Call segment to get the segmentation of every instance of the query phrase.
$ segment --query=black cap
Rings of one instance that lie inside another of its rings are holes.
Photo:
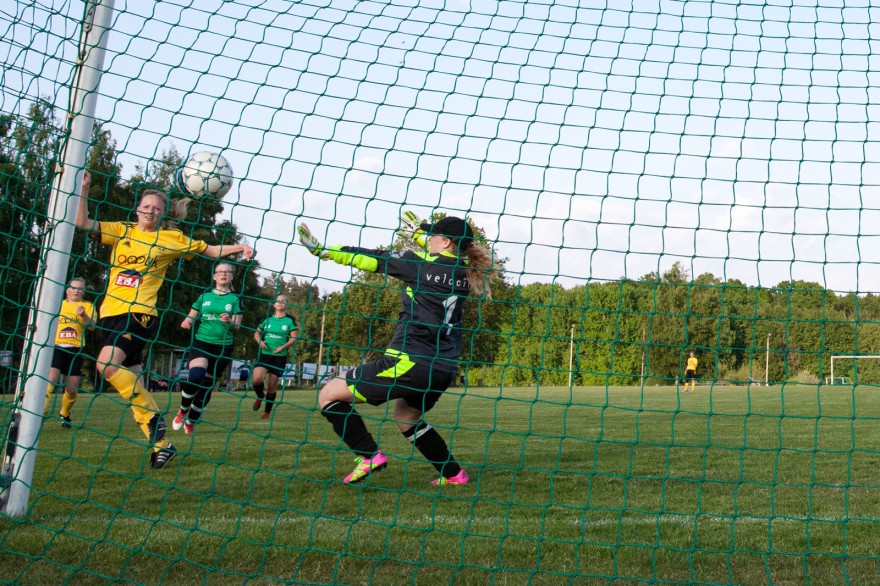
[[[420,227],[424,232],[430,234],[441,235],[459,242],[459,247],[462,251],[468,248],[473,244],[474,236],[474,232],[470,225],[463,219],[453,216],[447,216],[442,219],[432,224],[427,222],[423,222]]]

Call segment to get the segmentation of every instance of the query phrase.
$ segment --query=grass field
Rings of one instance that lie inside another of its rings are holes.
[[[627,584],[635,583],[776,584],[880,584],[880,474],[880,397],[874,388],[788,386],[740,388],[705,386],[681,395],[673,388],[535,388],[450,390],[428,418],[450,442],[473,479],[468,486],[438,489],[429,484],[435,470],[412,451],[382,408],[360,408],[392,462],[365,485],[345,486],[340,480],[353,466],[351,453],[341,449],[326,420],[314,409],[315,391],[287,391],[272,420],[262,421],[251,409],[251,398],[232,393],[216,394],[194,436],[170,432],[182,455],[163,471],[149,471],[146,449],[128,411],[111,396],[83,395],[72,415],[83,427],[64,431],[53,419],[42,430],[29,515],[24,521],[0,517],[0,581],[21,584],[102,584],[112,581],[146,584],[268,584],[276,582],[362,584]],[[159,403],[174,412],[178,395],[156,395]]]

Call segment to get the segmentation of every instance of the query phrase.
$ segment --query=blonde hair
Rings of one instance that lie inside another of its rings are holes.
[[[460,255],[467,259],[467,272],[471,294],[476,297],[492,298],[491,285],[494,281],[498,281],[502,278],[503,270],[500,263],[496,259],[494,251],[473,244],[460,251]]]
[[[152,196],[161,198],[165,206],[165,215],[162,221],[161,227],[167,229],[176,228],[180,220],[184,219],[188,212],[188,207],[192,200],[186,197],[172,200],[169,195],[165,192],[154,189],[147,189],[141,195],[138,206],[142,203],[146,197]]]

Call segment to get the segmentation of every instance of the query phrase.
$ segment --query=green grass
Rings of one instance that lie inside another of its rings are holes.
[[[288,391],[271,421],[262,421],[251,409],[251,399],[237,394],[216,394],[194,436],[171,432],[182,455],[163,471],[150,471],[142,438],[128,411],[112,396],[82,395],[72,415],[83,427],[70,431],[50,420],[41,434],[30,512],[25,520],[0,518],[0,580],[21,584],[104,584],[110,581],[147,584],[268,584],[277,582],[367,584],[628,584],[643,583],[768,584],[880,584],[877,566],[880,499],[880,399],[874,388],[787,386],[783,387],[704,387],[682,396],[671,388],[535,388],[450,390],[428,418],[448,439],[473,479],[468,486],[438,489],[428,484],[436,473],[400,435],[384,408],[360,407],[392,463],[363,486],[344,486],[340,480],[354,464],[322,416],[314,410],[315,391]],[[178,396],[156,395],[173,413]]]

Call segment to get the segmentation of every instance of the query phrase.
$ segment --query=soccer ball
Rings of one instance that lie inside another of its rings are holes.
[[[221,199],[231,189],[233,182],[233,171],[227,160],[220,154],[204,151],[192,154],[183,166],[178,169],[176,176],[177,187],[189,197],[196,199],[206,196]]]

